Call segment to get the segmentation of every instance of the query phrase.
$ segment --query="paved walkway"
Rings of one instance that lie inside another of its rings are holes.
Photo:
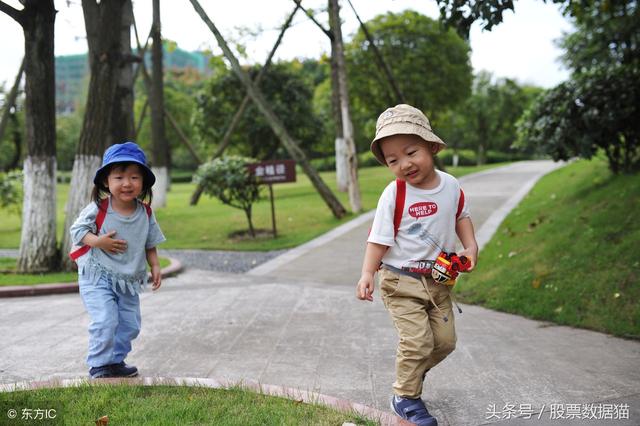
[[[314,248],[298,250],[292,263],[269,262],[247,274],[229,274],[191,269],[175,278],[167,279],[160,291],[142,295],[143,328],[129,361],[137,365],[145,376],[214,377],[241,381],[245,379],[315,391],[386,409],[394,374],[394,349],[398,338],[379,298],[372,303],[359,302],[354,295],[368,224],[364,223]],[[579,421],[550,421],[550,404],[561,404],[566,411],[573,404],[612,404],[628,404],[631,419],[610,424],[635,426],[640,418],[640,343],[615,338],[599,333],[557,326],[472,306],[462,306],[464,314],[456,316],[458,347],[452,355],[429,374],[423,397],[442,425],[474,425],[499,422],[487,409],[494,403],[499,416],[506,415],[505,404],[513,404],[517,410],[529,404],[535,412],[545,409],[540,420],[511,419],[508,424],[583,424]],[[0,300],[0,383],[87,375],[83,361],[86,351],[88,320],[78,295],[62,295]],[[498,220],[490,214],[515,201],[520,191],[555,165],[548,162],[525,162],[462,179],[479,234],[488,233]]]

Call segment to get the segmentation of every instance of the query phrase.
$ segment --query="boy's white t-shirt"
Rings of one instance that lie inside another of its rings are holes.
[[[440,183],[436,188],[428,190],[416,188],[407,183],[404,207],[399,229],[394,239],[394,216],[397,187],[395,180],[387,186],[380,197],[368,241],[390,247],[382,259],[384,264],[410,272],[425,274],[429,274],[436,258],[441,251],[451,252],[455,251],[457,240],[455,228],[457,220],[470,216],[467,202],[457,179],[446,173],[436,170],[440,178]]]

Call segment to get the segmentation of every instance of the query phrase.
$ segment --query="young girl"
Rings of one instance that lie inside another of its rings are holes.
[[[147,279],[146,261],[150,265],[153,284],[151,289],[156,290],[161,286],[161,276],[156,247],[165,239],[148,204],[142,204],[145,200],[150,204],[152,197],[152,186],[155,182],[155,176],[147,166],[144,152],[133,141],[111,146],[104,153],[102,166],[95,174],[92,201],[80,214],[70,229],[72,242],[77,247],[69,254],[78,264],[80,294],[91,320],[89,327],[89,346],[87,360],[90,378],[119,377],[133,377],[139,373],[136,367],[127,365],[124,361],[131,349],[131,341],[137,337],[141,326],[139,294]]]

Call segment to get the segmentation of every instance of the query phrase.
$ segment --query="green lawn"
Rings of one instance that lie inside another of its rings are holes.
[[[312,239],[353,218],[352,213],[341,220],[335,219],[328,208],[312,186],[305,174],[299,173],[295,183],[273,185],[278,232],[278,238],[264,237],[253,240],[234,240],[228,237],[232,232],[246,230],[247,224],[243,211],[222,204],[217,200],[204,195],[197,206],[189,206],[188,202],[195,185],[189,183],[173,184],[168,197],[168,207],[156,210],[159,223],[167,238],[162,248],[181,248],[235,250],[258,250],[262,251],[294,247]],[[360,168],[359,179],[364,210],[374,209],[379,196],[383,189],[393,178],[387,168],[383,167]],[[0,225],[0,248],[15,248],[19,246],[20,234],[20,221],[18,215],[5,215]],[[268,193],[265,187],[262,200],[254,205],[254,224],[256,228],[271,229],[271,217]],[[64,221],[64,209],[69,185],[59,185],[57,197],[58,209],[57,215],[58,237],[61,235]],[[325,172],[320,175],[337,195],[345,207],[349,209],[348,196],[335,190],[335,172]],[[458,176],[501,165],[493,164],[481,167],[468,167],[448,168],[448,172]]]
[[[640,338],[640,261],[638,247],[640,240],[640,175],[612,176],[602,158],[591,161],[578,161],[541,179],[531,192],[506,219],[490,242],[481,253],[477,270],[460,280],[456,288],[460,300],[537,319],[596,330],[627,337]]]
[[[42,423],[66,425],[95,424],[97,419],[107,416],[109,425],[130,425],[143,424],[148,426],[181,425],[338,425],[348,422],[363,425],[374,425],[378,423],[363,418],[357,414],[342,413],[321,405],[303,403],[282,398],[267,396],[240,389],[223,390],[200,387],[157,386],[99,385],[93,384],[67,388],[45,389],[7,393],[0,393],[0,399],[3,418],[11,407],[21,413],[22,408],[56,409],[56,421]],[[16,424],[28,424],[16,421]]]
[[[16,265],[16,258],[0,258],[0,286],[26,285],[30,285],[52,283],[64,283],[77,281],[77,272],[58,272],[42,274],[19,274],[15,273]],[[170,263],[169,259],[160,256],[159,261],[162,268],[167,267]]]

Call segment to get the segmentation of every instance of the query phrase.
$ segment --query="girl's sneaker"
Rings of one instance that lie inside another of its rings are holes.
[[[428,412],[426,407],[421,399],[412,399],[399,397],[394,395],[391,399],[391,408],[398,416],[419,426],[437,426],[437,420]]]
[[[111,366],[109,365],[103,365],[105,366],[94,367],[90,368],[89,373],[90,378],[92,379],[107,378],[114,377],[112,374]]]
[[[112,364],[109,366],[111,370],[112,377],[134,377],[138,375],[138,370],[135,366],[131,366],[127,365],[124,361],[116,364]]]

